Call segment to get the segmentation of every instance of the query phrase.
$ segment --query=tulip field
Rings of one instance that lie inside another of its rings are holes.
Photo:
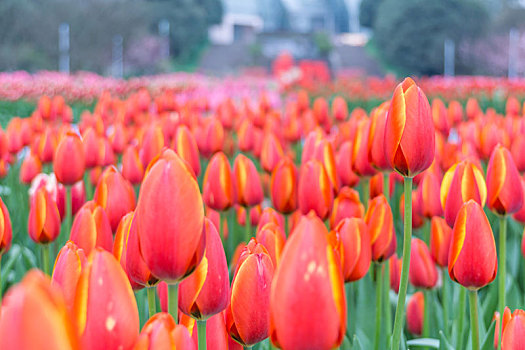
[[[292,85],[258,74],[219,79],[197,74],[173,74],[119,80],[86,73],[67,75],[53,72],[0,74],[0,349],[138,349],[266,349],[357,349],[525,350],[525,79],[474,77],[404,79],[363,77],[350,74],[321,79],[313,73]]]

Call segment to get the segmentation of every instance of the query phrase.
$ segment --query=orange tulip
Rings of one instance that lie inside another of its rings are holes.
[[[33,179],[40,173],[42,172],[42,165],[37,155],[31,151],[29,155],[23,160],[20,170],[20,182],[26,184],[30,184]]]
[[[84,131],[82,135],[85,159],[85,168],[90,169],[102,164],[104,154],[103,153],[103,148],[101,148],[99,137],[94,129],[91,127]]]
[[[407,304],[406,316],[407,322],[407,327],[410,333],[419,336],[422,334],[423,326],[424,309],[425,305],[424,300],[424,293],[419,291],[413,294]]]
[[[391,169],[385,157],[384,144],[385,136],[384,138],[386,121],[389,105],[389,101],[383,103],[374,110],[371,115],[367,147],[368,153],[368,161],[373,167],[380,171],[386,171]]]
[[[120,155],[125,150],[128,140],[128,132],[125,126],[120,122],[116,122],[111,126],[109,131],[108,140],[110,143],[114,152]]]
[[[232,282],[231,297],[231,301],[229,306],[226,310],[226,321],[227,329],[233,339],[246,346],[251,346],[263,340],[268,337],[270,290],[274,269],[270,256],[264,247],[252,238],[240,255]]]
[[[204,231],[206,242],[205,254],[201,262],[194,272],[179,285],[179,306],[181,311],[188,315],[200,320],[205,320],[210,317],[221,312],[227,307],[229,300],[229,281],[228,268],[225,254],[220,237],[215,226],[209,219],[204,218]]]
[[[28,221],[28,231],[29,235],[34,242],[45,244],[52,242],[57,238],[60,232],[60,216],[55,202],[45,188],[46,187],[41,187],[35,193],[31,203]]]
[[[199,176],[201,170],[200,165],[199,151],[198,150],[197,144],[193,135],[187,127],[182,125],[177,128],[173,142],[173,148],[177,154],[189,164],[193,170],[196,176]]]
[[[69,240],[59,252],[54,265],[52,277],[52,284],[58,287],[63,293],[65,303],[69,311],[72,312],[74,307],[76,288],[83,269],[87,265],[87,260],[83,250],[73,242]]]
[[[277,223],[269,222],[257,230],[256,236],[256,240],[266,248],[271,258],[274,268],[278,267],[283,249],[285,244],[285,234],[281,227]]]
[[[187,328],[182,325],[177,325],[169,313],[158,313],[147,321],[142,330],[133,349],[136,350],[172,349],[183,350],[196,350],[195,344]]]
[[[333,189],[325,170],[322,164],[318,161],[313,159],[306,162],[301,168],[298,186],[298,194],[299,208],[304,215],[308,214],[312,210],[324,221],[329,215],[333,200]]]
[[[93,201],[89,201],[84,204],[75,217],[71,229],[70,240],[74,242],[78,247],[83,249],[86,255],[88,257],[95,247],[100,247],[108,251],[112,251],[113,241],[113,237],[109,220],[103,208]]]
[[[209,119],[204,127],[205,137],[205,149],[201,152],[207,157],[209,157],[223,149],[224,138],[224,129],[222,125],[218,119],[214,117]]]
[[[248,158],[242,154],[240,154],[235,158],[233,171],[234,179],[235,191],[237,198],[237,203],[242,206],[247,207],[254,206],[261,203],[263,199],[263,192],[260,178],[254,163]]]
[[[104,209],[107,215],[113,232],[115,232],[122,217],[129,212],[135,210],[135,193],[131,184],[118,172],[114,166],[109,166],[103,173],[100,178],[94,194],[93,200]]]
[[[409,274],[409,278],[410,282],[414,287],[419,288],[431,289],[436,285],[438,278],[437,270],[432,259],[427,245],[421,240],[417,238],[413,238],[411,244],[411,256]]]
[[[373,168],[369,160],[368,149],[369,139],[370,121],[367,117],[358,122],[354,142],[352,156],[352,168],[357,175],[364,176],[372,176],[378,171]]]
[[[417,191],[418,198],[421,208],[422,215],[427,218],[430,219],[435,216],[443,216],[443,210],[442,205],[440,199],[440,183],[438,177],[434,173],[430,172],[424,172]]]
[[[79,349],[78,338],[75,331],[73,321],[70,317],[60,291],[51,285],[49,279],[38,270],[30,270],[20,283],[13,287],[7,292],[3,301],[0,316],[0,349],[41,350],[47,349],[66,350]]]
[[[372,261],[381,261],[386,260],[395,252],[396,242],[396,236],[394,231],[392,214],[391,209],[384,195],[380,195],[371,200],[368,210],[365,216],[365,221],[367,224],[370,235],[370,240],[372,247]]]
[[[178,282],[191,273],[198,266],[204,253],[205,241],[203,230],[204,212],[201,194],[193,172],[186,163],[174,152],[168,149],[162,152],[159,158],[152,162],[142,184],[135,213],[135,217],[140,245],[140,251],[148,267],[154,276],[169,283]]]
[[[359,177],[356,175],[352,169],[351,156],[353,152],[353,147],[351,141],[344,141],[341,145],[336,155],[337,171],[342,185],[352,187],[356,185],[359,181]]]
[[[338,192],[341,185],[341,181],[338,174],[335,160],[334,151],[331,143],[327,140],[323,138],[316,146],[314,152],[314,158],[320,161],[323,165],[326,171],[328,177],[335,192]]]
[[[139,332],[139,319],[136,301],[126,275],[118,262],[111,253],[96,247],[88,259],[88,263],[81,276],[77,286],[74,308],[77,324],[83,347],[87,349],[131,349],[135,342]]]
[[[335,230],[339,235],[343,245],[343,260],[342,270],[345,282],[357,281],[366,275],[370,266],[372,253],[371,251],[370,236],[366,224],[362,218],[357,218],[343,218],[336,227]]]
[[[431,221],[430,243],[430,247],[431,255],[435,263],[441,267],[448,267],[448,258],[449,254],[450,242],[452,235],[452,229],[448,226],[446,222],[443,218],[437,217],[433,217]]]
[[[502,350],[508,350],[521,349],[525,348],[525,310],[516,309],[511,315],[510,319],[506,319],[505,314],[503,320],[503,326],[501,346]]]
[[[35,145],[36,149],[33,149],[38,155],[43,164],[52,163],[53,159],[57,145],[57,140],[55,132],[49,127],[46,127],[43,133],[37,138]]]
[[[473,200],[470,200],[463,205],[458,214],[453,230],[449,254],[448,269],[451,279],[465,287],[472,290],[478,289],[492,282],[496,276],[498,263],[495,243],[491,227],[480,205]]]
[[[9,213],[7,208],[4,203],[0,197],[0,257],[10,249],[12,241],[12,225]]]
[[[447,115],[447,110],[442,100],[437,98],[432,101],[432,116],[434,124],[435,129],[443,134],[443,135],[448,136],[450,129],[449,121]]]
[[[262,168],[267,172],[271,173],[275,167],[283,157],[284,153],[282,146],[277,137],[272,133],[267,133],[263,140],[262,145],[260,157],[261,163]]]
[[[270,337],[273,344],[283,349],[329,349],[337,347],[343,342],[346,326],[346,302],[343,277],[340,265],[340,260],[336,255],[329,242],[327,231],[322,221],[311,212],[308,216],[302,217],[285,247],[282,256],[281,263],[278,268],[272,285],[270,305]],[[323,307],[318,307],[321,300]]]
[[[144,168],[147,168],[150,163],[162,150],[165,145],[165,142],[162,130],[159,125],[154,125],[147,128],[144,132],[142,138],[141,147],[139,153],[139,157],[141,161]]]
[[[293,162],[289,158],[285,157],[276,165],[272,172],[270,189],[272,203],[276,210],[284,214],[289,214],[297,209],[297,170]]]
[[[203,199],[207,206],[215,210],[222,211],[228,210],[233,205],[235,200],[234,195],[234,189],[232,181],[232,174],[229,162],[225,154],[221,152],[217,152],[211,159],[205,173],[203,183]]]
[[[53,168],[58,181],[66,185],[72,185],[83,178],[85,167],[85,156],[82,141],[78,135],[72,131],[68,131],[62,138],[55,151]]]
[[[129,145],[125,150],[122,157],[122,176],[133,184],[140,184],[143,178],[144,174],[144,168],[141,162],[137,151],[135,146]]]
[[[446,222],[449,226],[453,226],[458,212],[462,205],[469,200],[474,200],[483,207],[487,198],[487,189],[483,174],[479,168],[471,161],[467,160],[456,164],[449,169],[445,174],[442,181],[440,193],[442,207],[444,208]]]
[[[362,218],[365,210],[363,205],[360,201],[358,192],[348,187],[343,187],[335,199],[333,203],[330,219],[330,227],[333,228],[338,225],[339,222],[345,218],[350,218],[354,217],[358,218]]]
[[[412,177],[423,171],[429,167],[434,159],[435,145],[435,134],[430,106],[426,97],[422,90],[418,87],[412,79],[407,78],[397,86],[394,92],[388,113],[385,128],[385,155],[390,166],[399,173],[406,177]]]
[[[487,204],[489,209],[500,215],[505,215],[514,213],[521,209],[523,202],[523,193],[519,173],[508,149],[498,145],[493,151],[488,164],[487,173]]]

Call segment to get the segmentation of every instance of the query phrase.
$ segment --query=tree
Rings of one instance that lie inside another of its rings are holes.
[[[359,21],[362,27],[372,28],[374,24],[378,8],[382,1],[383,0],[362,0],[360,4],[359,13]]]
[[[388,64],[396,67],[404,74],[413,74],[426,75],[441,74],[443,70],[443,60],[444,40],[449,38],[458,43],[464,40],[473,40],[483,34],[485,24],[489,20],[487,12],[480,2],[473,0],[442,0],[438,1],[418,0],[383,0],[378,9],[377,16],[374,23],[374,41],[380,54]],[[458,70],[459,74],[469,72]],[[468,66],[461,67],[467,71]]]

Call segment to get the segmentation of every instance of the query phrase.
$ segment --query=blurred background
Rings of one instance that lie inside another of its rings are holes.
[[[0,71],[25,70],[31,72],[42,70],[58,70],[66,72],[91,71],[107,76],[122,77],[178,71],[200,72],[217,75],[235,74],[248,71],[263,74],[270,72],[273,62],[285,51],[296,61],[307,60],[324,62],[332,73],[355,72],[370,75],[488,75],[516,77],[525,75],[525,1],[509,0],[200,0],[0,0]]]

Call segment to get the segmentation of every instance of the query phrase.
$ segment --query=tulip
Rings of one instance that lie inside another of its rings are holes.
[[[407,307],[407,327],[410,333],[419,336],[423,333],[423,328],[425,304],[425,297],[423,292],[415,292],[412,296],[408,302]]]
[[[352,218],[350,217],[362,218],[364,214],[364,208],[363,204],[359,201],[359,193],[352,189],[347,187],[343,187],[335,199],[333,203],[330,219],[330,227],[333,228],[344,218]]]
[[[81,276],[77,286],[74,308],[79,333],[83,347],[87,349],[131,349],[137,339],[139,331],[139,320],[136,302],[130,285],[125,274],[117,260],[108,252],[96,247],[88,259],[88,263]]]
[[[91,127],[84,131],[82,135],[85,158],[85,167],[88,169],[101,165],[102,160],[103,156],[103,150],[100,146],[99,136],[97,136],[96,131]]]
[[[316,146],[314,152],[314,158],[320,161],[323,165],[326,171],[328,177],[335,192],[338,192],[341,185],[341,181],[337,172],[337,170],[334,152],[332,145],[327,139],[322,139]]]
[[[446,222],[449,226],[453,226],[458,212],[462,205],[469,200],[472,199],[482,206],[484,206],[487,198],[487,189],[483,175],[478,166],[471,161],[467,160],[456,164],[449,169],[445,174],[442,181],[440,194],[442,207],[444,208]]]
[[[284,214],[289,214],[297,209],[297,169],[291,160],[287,157],[282,159],[275,167],[272,172],[270,189],[272,204],[276,210]]]
[[[525,310],[516,309],[512,314],[509,320],[505,320],[505,316],[504,315],[501,346],[502,350],[521,349],[525,348]]]
[[[72,185],[83,178],[85,167],[85,156],[82,141],[78,135],[72,131],[68,131],[62,138],[55,151],[53,167],[57,180],[67,186]]]
[[[5,349],[36,350],[45,349],[68,350],[79,349],[78,339],[74,327],[74,323],[68,312],[60,291],[55,287],[51,285],[49,279],[37,270],[30,270],[18,285],[13,287],[7,292],[2,305],[0,316],[0,348]]]
[[[387,171],[391,169],[385,157],[384,144],[385,126],[389,105],[389,101],[383,103],[372,112],[369,130],[367,150],[368,148],[368,161],[373,167],[380,171]]]
[[[362,218],[352,217],[354,218],[343,218],[335,228],[335,230],[339,235],[343,245],[343,260],[342,270],[345,282],[351,282],[359,280],[365,276],[370,266],[372,253],[371,251],[370,236],[366,224]]]
[[[70,240],[74,242],[78,247],[83,249],[86,255],[88,257],[95,247],[100,247],[108,251],[112,251],[113,241],[113,237],[109,220],[103,208],[92,200],[84,204],[75,217],[71,230],[70,236]]]
[[[110,166],[103,172],[96,188],[93,200],[103,208],[108,217],[112,231],[115,232],[122,217],[129,212],[135,210],[135,193],[130,182],[125,179],[116,169],[114,166]]]
[[[204,231],[206,242],[205,254],[201,262],[194,272],[180,284],[179,291],[179,300],[180,310],[186,314],[200,321],[204,321],[210,317],[223,311],[226,307],[228,303],[229,293],[229,280],[227,263],[225,254],[220,237],[215,226],[209,219],[204,218]]]
[[[158,125],[153,125],[145,130],[142,138],[141,147],[139,153],[139,157],[141,161],[144,168],[147,168],[151,161],[159,154],[160,154],[165,144],[165,142],[161,127]]]
[[[42,165],[38,157],[35,153],[31,152],[27,157],[26,157],[22,163],[20,170],[20,182],[26,184],[30,184],[33,179],[40,173],[42,172]]]
[[[144,326],[133,349],[136,350],[149,350],[169,348],[169,349],[194,350],[196,349],[195,344],[186,327],[181,325],[177,325],[172,317],[167,313],[158,313],[149,319]]]
[[[332,114],[335,119],[339,121],[343,121],[347,118],[348,114],[348,106],[346,101],[343,97],[339,96],[337,96],[333,99],[332,104],[332,109],[331,107]]]
[[[80,181],[70,187],[71,205],[71,215],[74,216],[80,209],[84,204],[86,200],[86,195],[83,181]],[[67,203],[66,194],[66,187],[59,183],[56,186],[56,201],[60,216],[63,221],[66,216],[66,201]]]
[[[276,136],[272,133],[267,133],[263,140],[260,158],[261,158],[261,165],[263,169],[269,173],[271,173],[275,167],[284,156],[284,152],[282,147],[279,141]]]
[[[268,223],[273,223],[277,225],[282,230],[286,229],[285,228],[285,221],[282,215],[277,212],[276,210],[271,207],[266,207],[261,213],[257,227],[257,232],[264,226]],[[282,232],[283,234],[284,236],[284,232]]]
[[[433,262],[427,246],[423,241],[417,238],[413,238],[411,246],[411,266],[409,272],[409,279],[411,284],[418,288],[431,289],[436,285],[438,276],[437,274],[437,270]]]
[[[365,221],[367,224],[370,235],[370,239],[372,247],[372,260],[380,262],[387,259],[395,252],[396,240],[393,224],[393,219],[391,209],[384,195],[379,195],[370,202],[370,206],[365,216]]]
[[[223,152],[217,152],[211,159],[205,173],[203,183],[203,199],[206,205],[215,210],[222,211],[226,211],[233,205],[235,200],[234,195],[234,189],[232,181],[232,172],[227,158]]]
[[[226,323],[227,329],[233,339],[245,346],[252,346],[268,337],[269,319],[270,288],[272,284],[272,279],[274,272],[274,268],[270,256],[264,247],[252,238],[240,255],[232,282],[231,297],[231,301],[229,306],[226,310]]]
[[[173,148],[177,154],[189,164],[193,170],[196,176],[199,176],[201,170],[200,165],[200,161],[198,148],[195,139],[193,135],[190,131],[186,126],[182,125],[177,128],[173,142]]]
[[[430,172],[424,172],[418,188],[417,195],[418,196],[422,214],[425,218],[430,219],[436,216],[443,216],[443,210],[442,205],[440,201],[440,182],[438,177],[434,173]]]
[[[144,168],[141,162],[137,151],[135,146],[129,145],[125,150],[122,157],[122,173],[123,177],[135,185],[140,184],[143,178],[144,172]]]
[[[148,268],[154,276],[170,284],[170,314],[177,320],[176,310],[177,296],[177,283],[183,279],[196,269],[203,257],[205,245],[205,237],[203,233],[204,212],[201,194],[194,174],[187,164],[174,152],[168,149],[162,152],[159,158],[152,162],[142,184],[135,213],[140,252]]]
[[[128,132],[124,125],[120,122],[116,122],[116,123],[112,125],[109,131],[108,140],[110,143],[114,152],[118,154],[122,154],[126,147],[128,140]]]
[[[218,119],[214,117],[209,119],[204,127],[205,129],[205,149],[201,152],[207,157],[209,157],[223,149],[224,138],[224,129],[222,125]]]
[[[53,159],[57,145],[57,140],[55,132],[48,126],[40,136],[35,142],[35,148],[33,149],[38,155],[43,164],[52,163]]]
[[[347,186],[352,187],[356,185],[359,181],[359,177],[356,175],[352,169],[351,159],[351,155],[353,151],[352,147],[352,143],[349,141],[344,141],[340,147],[336,155],[337,171],[340,179],[343,186]]]
[[[448,266],[448,262],[450,242],[452,235],[452,229],[448,226],[443,218],[437,217],[433,217],[431,221],[430,249],[432,258],[437,265],[441,267],[445,267]]]
[[[515,213],[513,215],[513,219],[523,224],[525,223],[525,205],[522,205],[521,209]],[[525,204],[525,177],[523,177],[519,179],[521,183],[522,191],[524,197],[523,201]]]
[[[305,215],[309,213],[312,209],[322,220],[328,218],[332,204],[333,198],[333,189],[323,166],[318,160],[310,160],[301,166],[300,176],[298,186],[298,198],[300,211]]]
[[[9,213],[7,208],[2,199],[0,197],[0,259],[3,254],[8,252],[11,246],[12,240],[12,225]]]
[[[343,277],[340,266],[340,260],[336,255],[329,242],[326,229],[322,222],[314,213],[310,213],[299,222],[284,249],[279,267],[276,272],[272,286],[270,304],[270,336],[272,343],[283,349],[331,349],[339,346],[343,342],[346,326],[346,302]]]
[[[257,230],[256,240],[266,248],[271,258],[274,268],[277,268],[280,262],[281,255],[285,244],[285,235],[281,227],[277,224],[273,222],[269,222]]]
[[[68,241],[59,252],[54,265],[52,277],[52,284],[58,287],[62,292],[66,306],[69,312],[73,312],[75,298],[76,288],[82,272],[84,267],[86,267],[87,261],[84,251],[80,248],[72,241]]]

